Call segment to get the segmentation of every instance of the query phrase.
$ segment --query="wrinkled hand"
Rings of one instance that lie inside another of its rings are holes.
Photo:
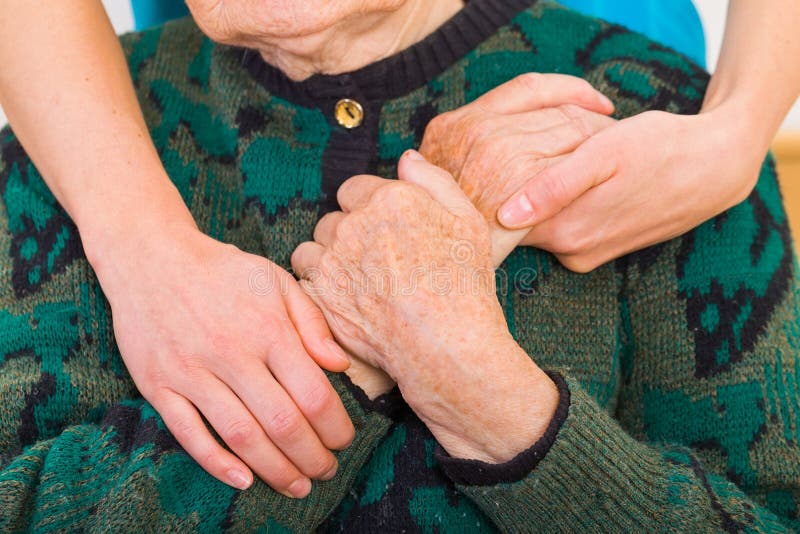
[[[627,253],[677,237],[744,200],[752,192],[766,150],[754,142],[738,147],[732,144],[732,139],[749,138],[734,134],[740,127],[735,116],[729,116],[720,111],[686,117],[653,110],[621,121],[593,135],[571,154],[534,177],[502,208],[499,220],[509,228],[534,228],[521,243],[552,251],[569,270],[586,272]]]
[[[494,265],[498,265],[526,234],[527,230],[508,230],[500,225],[496,217],[498,207],[539,171],[554,163],[594,133],[615,122],[604,115],[614,111],[611,102],[584,80],[572,76],[536,73],[523,75],[487,93],[472,103],[434,118],[427,128],[420,151],[431,162],[449,171],[490,225]],[[372,367],[353,356],[347,374],[372,398],[389,391],[395,383],[378,368]]]
[[[450,454],[495,462],[506,461],[529,446],[545,431],[558,399],[553,383],[512,340],[496,295],[490,233],[486,221],[465,196],[449,174],[412,152],[400,159],[398,182],[367,176],[353,177],[341,187],[337,197],[344,211],[327,214],[315,229],[314,242],[302,243],[292,256],[292,264],[306,292],[318,303],[336,337],[344,347],[373,366],[382,368],[397,382],[404,397]]]
[[[497,211],[501,204],[534,176],[557,163],[591,136],[615,122],[607,116],[614,108],[610,101],[584,80],[571,76],[555,74],[525,74],[487,93],[470,104],[434,118],[427,127],[420,151],[430,162],[449,171],[469,198],[491,225],[495,260],[498,265],[528,232],[524,230],[508,231],[497,222]]]
[[[310,478],[330,479],[335,473],[337,463],[330,450],[347,447],[355,432],[339,397],[317,363],[332,371],[343,371],[349,363],[333,339],[320,312],[289,274],[265,259],[215,241],[194,228],[182,228],[161,239],[155,231],[142,240],[123,239],[107,260],[95,262],[95,268],[112,308],[115,335],[126,366],[143,396],[152,404],[182,447],[211,475],[242,490],[253,482],[250,467],[267,483],[287,496],[304,497],[310,490]],[[200,414],[232,450],[233,455],[213,439]]]

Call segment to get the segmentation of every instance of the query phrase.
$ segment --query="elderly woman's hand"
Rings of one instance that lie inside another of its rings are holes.
[[[400,160],[398,182],[367,176],[354,177],[341,187],[338,197],[344,211],[329,214],[317,225],[313,242],[304,243],[293,253],[292,264],[307,292],[319,304],[331,328],[343,346],[372,365],[383,368],[398,384],[404,397],[450,454],[493,462],[504,462],[528,447],[542,435],[554,411],[558,394],[553,383],[513,341],[496,296],[490,234],[486,221],[465,196],[448,173],[424,161],[420,155],[412,151]]]
[[[141,240],[129,235],[92,262],[112,308],[116,339],[127,368],[143,396],[151,402],[179,443],[208,473],[241,490],[253,483],[250,469],[279,492],[299,498],[310,492],[310,478],[331,478],[336,471],[336,460],[330,450],[347,447],[355,431],[335,390],[317,364],[338,372],[349,366],[346,358],[334,341],[321,314],[290,274],[266,259],[219,242],[201,233],[194,225],[157,224]],[[213,438],[200,414],[232,450],[232,454]]]
[[[565,75],[532,73],[523,75],[487,93],[470,104],[434,118],[427,127],[420,151],[429,161],[449,171],[469,198],[489,223],[491,229],[495,262],[499,264],[527,233],[527,229],[508,231],[496,220],[499,206],[534,176],[556,163],[590,137],[616,122],[607,116],[614,108],[611,102],[583,79]]]
[[[534,228],[521,243],[552,251],[567,268],[580,272],[586,272],[627,253],[679,236],[745,199],[754,187],[762,161],[767,149],[760,136],[750,132],[741,132],[742,122],[736,114],[714,111],[694,116],[684,116],[652,111],[623,120],[590,137],[570,155],[535,176],[504,204],[499,213],[500,221],[510,228]]]

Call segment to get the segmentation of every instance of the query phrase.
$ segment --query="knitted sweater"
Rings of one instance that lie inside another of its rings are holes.
[[[800,490],[800,287],[796,262],[772,162],[765,163],[757,187],[745,202],[680,238],[626,257],[583,276],[564,270],[549,253],[530,248],[516,249],[498,272],[498,296],[515,339],[541,366],[565,378],[552,443],[534,445],[534,454],[503,467],[459,461],[437,453],[431,434],[395,393],[371,402],[341,375],[330,376],[356,426],[356,440],[338,456],[340,467],[334,480],[316,483],[306,500],[290,500],[257,481],[249,491],[237,491],[211,478],[182,450],[131,381],[114,341],[109,305],[85,257],[76,228],[49,191],[12,132],[6,128],[0,140],[0,531],[36,530],[185,531],[512,531],[775,530],[796,528]],[[293,247],[309,238],[320,215],[335,206],[335,190],[348,176],[367,172],[393,178],[398,156],[419,144],[427,122],[525,71],[558,72],[585,77],[614,101],[620,118],[652,108],[690,114],[699,110],[708,76],[684,57],[641,36],[537,0],[474,0],[428,39],[399,54],[350,74],[292,82],[252,52],[211,43],[189,19],[122,39],[148,125],[167,170],[202,229],[210,235],[287,267]],[[332,111],[340,98],[356,99],[364,108],[364,123],[350,131],[338,126]]]

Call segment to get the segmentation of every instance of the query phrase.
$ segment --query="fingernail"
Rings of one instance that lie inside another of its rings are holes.
[[[422,155],[422,154],[415,150],[412,149],[407,151],[405,155],[409,159],[416,161],[425,161],[425,159]]]
[[[336,462],[332,468],[330,470],[320,477],[320,480],[327,481],[327,480],[331,480],[336,475],[338,468],[338,462]]]
[[[331,353],[338,359],[345,363],[350,364],[350,361],[348,357],[341,347],[331,338],[327,338],[325,341],[326,346],[330,349]]]
[[[228,477],[232,486],[236,488],[241,490],[245,490],[249,488],[252,483],[252,479],[246,474],[241,471],[234,469],[227,471]]]
[[[512,227],[525,224],[530,221],[533,215],[533,207],[525,194],[521,194],[505,204],[497,215],[499,220],[505,227]]]
[[[300,478],[293,482],[288,488],[288,492],[292,497],[297,498],[303,498],[309,494],[311,490],[311,483],[310,479],[304,478]]]
[[[601,102],[607,106],[612,107],[613,109],[614,105],[613,102],[606,96],[602,93],[598,93],[600,98],[599,98]]]

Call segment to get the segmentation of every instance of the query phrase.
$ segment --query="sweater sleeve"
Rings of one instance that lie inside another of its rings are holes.
[[[446,458],[442,465],[459,486],[504,531],[646,531],[667,529],[682,532],[709,531],[748,531],[771,532],[800,529],[797,518],[800,489],[800,454],[797,435],[800,412],[800,281],[772,164],[767,162],[756,190],[747,201],[677,240],[622,260],[619,271],[626,271],[621,300],[622,345],[617,406],[613,416],[573,378],[567,377],[568,412],[549,448],[533,456],[528,450],[525,470],[515,458],[516,477],[510,478],[509,466],[468,465]]]
[[[0,531],[140,530],[201,532],[227,530],[254,531],[262,527],[284,527],[296,531],[311,531],[335,508],[391,423],[380,402],[368,402],[344,375],[329,375],[356,428],[356,439],[347,450],[337,453],[340,468],[334,480],[314,483],[310,497],[296,501],[278,494],[258,480],[248,491],[238,492],[209,476],[180,448],[152,407],[140,397],[128,373],[114,340],[111,311],[98,282],[83,253],[78,230],[54,198],[8,129],[0,131],[0,401]]]
[[[676,446],[654,446],[634,439],[572,379],[567,379],[570,398],[569,412],[554,443],[545,456],[518,480],[508,480],[506,466],[472,466],[471,471],[449,468],[446,460],[443,465],[461,491],[474,500],[502,531],[572,532],[577,531],[658,531],[667,525],[676,532],[717,531],[739,531],[776,532],[789,530],[775,513],[757,503],[730,481],[707,470],[691,448]],[[504,481],[491,480],[495,475]]]
[[[49,439],[36,441],[14,457],[3,451],[0,475],[0,528],[3,532],[27,531],[118,530],[136,530],[145,524],[160,532],[211,532],[231,529],[250,532],[262,528],[310,533],[336,507],[353,483],[356,475],[388,428],[390,419],[376,411],[368,411],[359,406],[340,381],[334,380],[356,427],[356,439],[348,449],[337,454],[340,467],[335,479],[325,482],[315,482],[311,494],[301,501],[280,495],[258,480],[248,491],[240,492],[212,478],[178,446],[151,406],[143,400],[126,400],[108,409],[102,420],[68,426]],[[7,365],[0,378],[4,390],[11,387]],[[1,412],[4,420],[9,419],[9,413]]]
[[[252,531],[259,529],[306,532],[318,526],[343,498],[377,442],[386,433],[390,420],[379,412],[362,408],[339,380],[334,380],[356,427],[356,439],[348,449],[337,454],[340,468],[334,480],[314,483],[312,493],[303,500],[290,499],[279,494],[258,479],[248,491],[237,491],[211,477],[178,446],[151,406],[143,400],[126,400],[108,409],[101,420],[68,426],[49,439],[37,441],[12,457],[7,450],[0,451],[0,532],[29,531],[115,530],[136,531],[146,526],[154,531],[184,532],[233,530]],[[0,385],[5,391],[14,386],[6,365],[0,376]],[[15,416],[5,412],[5,402],[0,411],[0,418],[7,420]]]

